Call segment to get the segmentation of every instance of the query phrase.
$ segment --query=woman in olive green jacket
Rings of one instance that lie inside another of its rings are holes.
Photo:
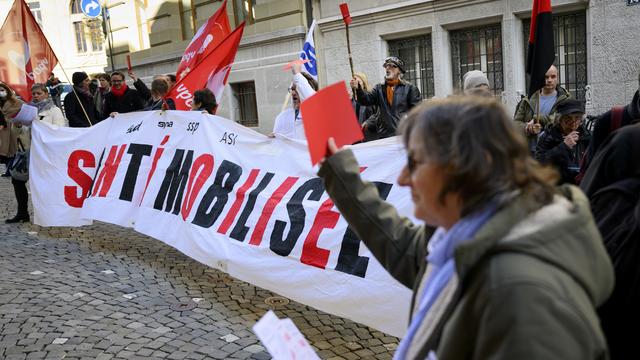
[[[499,103],[492,100],[466,97],[433,101],[414,110],[405,122],[403,137],[408,154],[407,165],[398,178],[399,185],[410,187],[416,216],[427,225],[417,225],[399,216],[394,207],[380,199],[375,186],[360,179],[359,166],[351,151],[338,151],[333,142],[328,143],[332,155],[323,162],[319,174],[324,180],[327,191],[349,224],[393,277],[414,291],[409,330],[399,345],[395,359],[606,359],[608,355],[605,341],[594,309],[609,297],[613,284],[612,268],[595,225],[585,196],[576,187],[568,186],[556,189],[552,185],[557,177],[553,170],[543,168],[529,156],[524,138],[517,131]]]

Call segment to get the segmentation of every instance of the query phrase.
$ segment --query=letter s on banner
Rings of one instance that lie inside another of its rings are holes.
[[[77,186],[64,186],[64,198],[66,203],[75,208],[80,208],[83,206],[84,200],[87,196],[92,184],[92,178],[80,169],[80,162],[83,162],[84,167],[95,168],[95,156],[91,152],[84,150],[77,150],[72,152],[68,161],[68,168],[67,172],[69,177],[79,185],[82,191],[80,195],[78,196]]]

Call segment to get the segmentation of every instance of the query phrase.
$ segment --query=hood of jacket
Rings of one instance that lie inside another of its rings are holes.
[[[508,204],[500,209],[478,232],[474,238],[456,249],[456,263],[461,279],[486,257],[504,252],[516,252],[535,257],[563,271],[573,278],[582,287],[594,306],[602,304],[609,296],[613,288],[614,280],[613,269],[590,210],[588,199],[576,186],[566,185],[560,187],[552,202],[542,207],[534,200],[524,195],[517,196]]]

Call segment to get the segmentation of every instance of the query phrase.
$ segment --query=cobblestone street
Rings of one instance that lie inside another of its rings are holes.
[[[0,359],[17,359],[266,359],[270,357],[251,330],[251,326],[270,308],[280,317],[291,318],[323,359],[390,359],[397,344],[397,339],[345,319],[323,313],[295,302],[275,297],[273,293],[234,279],[223,273],[200,264],[161,242],[120,227],[103,223],[81,228],[44,228],[30,224],[6,225],[3,220],[14,215],[16,207],[10,178],[0,178],[0,241],[3,250],[0,254]]]

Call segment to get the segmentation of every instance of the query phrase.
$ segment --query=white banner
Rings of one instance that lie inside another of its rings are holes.
[[[128,227],[164,242],[200,262],[228,273],[232,276],[326,312],[345,317],[396,336],[402,335],[406,329],[411,291],[392,279],[350,229],[324,191],[322,181],[311,166],[306,143],[284,138],[269,138],[224,118],[186,111],[124,113],[90,128],[59,128],[40,122],[33,123],[30,177],[36,224],[43,226],[83,226],[97,220]],[[413,213],[409,192],[395,184],[404,162],[403,150],[394,138],[353,146],[354,151],[362,167],[362,178],[376,182],[382,197],[393,203],[404,216]]]

